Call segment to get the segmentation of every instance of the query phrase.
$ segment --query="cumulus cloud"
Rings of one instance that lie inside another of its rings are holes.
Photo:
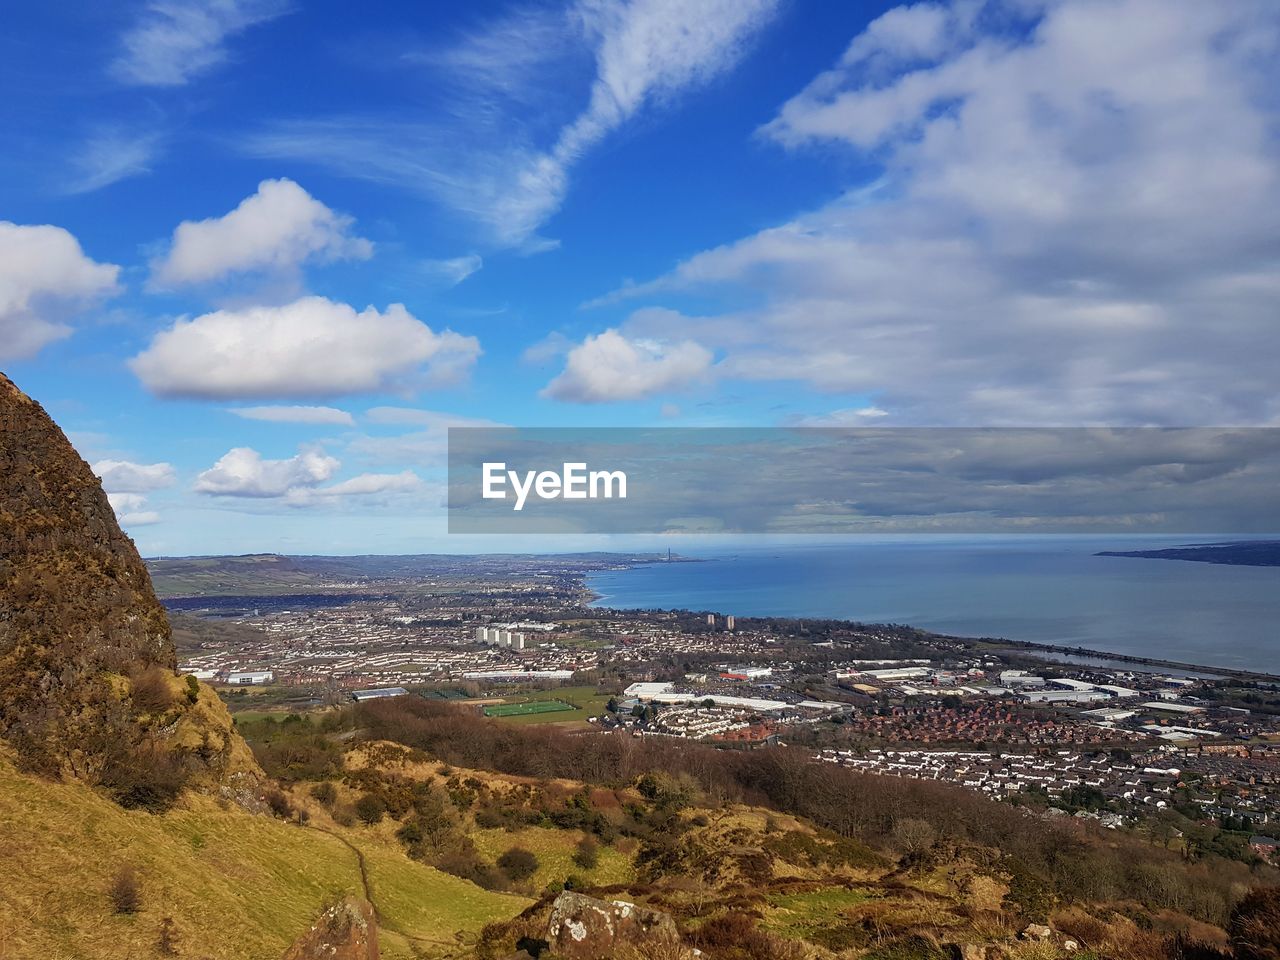
[[[148,500],[143,494],[129,493],[108,493],[108,499],[117,516],[118,521],[124,528],[150,525],[160,522],[161,518],[159,512],[144,509]]]
[[[616,330],[611,329],[587,338],[568,353],[565,368],[543,391],[544,395],[559,400],[583,403],[595,403],[639,399],[666,391],[683,389],[707,375],[713,359],[711,352],[696,342],[689,340],[670,342],[629,338]]]
[[[417,490],[422,481],[410,469],[392,474],[364,473],[345,480],[325,485],[340,468],[341,462],[318,448],[302,447],[296,455],[288,459],[268,460],[253,448],[233,448],[196,479],[194,490],[199,493],[221,497],[277,500],[293,507],[333,504],[352,498],[368,502]]]
[[[151,525],[160,522],[161,518],[158,512],[148,509],[146,493],[173,485],[177,478],[174,469],[169,463],[139,464],[125,461],[108,459],[99,461],[92,465],[92,469],[100,478],[119,523],[125,528]]]
[[[414,58],[436,69],[457,100],[450,112],[458,120],[456,127],[426,126],[414,120],[380,117],[310,118],[279,123],[246,139],[246,148],[252,155],[318,163],[347,176],[396,185],[438,200],[485,226],[496,242],[529,250],[546,249],[535,232],[559,208],[568,189],[571,170],[586,153],[646,108],[665,105],[732,68],[776,11],[780,0],[577,0],[563,16],[533,8],[517,10],[493,22],[489,29],[467,36],[456,49]],[[575,84],[564,76],[584,54],[595,62],[586,107],[546,134],[547,117]]]
[[[139,19],[121,38],[121,53],[109,67],[115,79],[130,85],[162,87],[181,86],[227,59],[226,40],[254,25],[279,17],[291,8],[287,0],[150,0]]]
[[[648,310],[626,323],[629,336],[684,336],[724,352],[717,374],[751,380],[797,380],[828,391],[869,395],[898,423],[1127,424],[1277,423],[1275,305],[1280,283],[1280,147],[1277,142],[1280,11],[1271,3],[1173,4],[1150,0],[1037,4],[991,0],[898,7],[854,38],[842,59],[786,104],[760,135],[788,149],[839,149],[881,170],[838,200],[786,223],[693,256],[657,282],[621,289],[616,297],[659,299],[675,291],[728,296],[755,306],[695,318]]]
[[[198,475],[194,487],[196,492],[210,495],[253,498],[274,498],[284,496],[295,490],[313,487],[331,478],[340,466],[340,461],[318,449],[302,448],[294,457],[278,460],[263,459],[260,453],[251,448],[239,447],[229,451],[210,468]]]
[[[318,397],[437,385],[453,382],[465,375],[481,351],[477,339],[447,330],[437,333],[397,303],[380,312],[371,306],[358,314],[351,306],[319,297],[305,297],[287,305],[216,311],[191,319],[181,319],[154,337],[149,347],[128,363],[147,388],[158,395],[210,399]]]
[[[176,228],[168,254],[152,265],[152,282],[163,287],[210,282],[234,273],[261,270],[294,270],[307,261],[324,262],[345,259],[367,259],[374,249],[369,241],[351,234],[352,218],[334,212],[292,180],[262,180],[256,192],[224,216],[197,221],[185,221]]]
[[[320,425],[335,425],[352,426],[355,422],[353,416],[346,411],[328,406],[273,405],[267,406],[233,408],[228,411],[244,419],[272,422]]]
[[[104,489],[110,494],[139,494],[171,486],[176,482],[176,474],[172,465],[165,462],[142,464],[112,459],[102,459],[92,465],[92,470],[101,479]]]
[[[64,229],[49,225],[29,226],[0,220],[0,359],[22,359],[33,355],[48,343],[68,336],[72,330],[66,321],[76,310],[118,292],[119,266],[97,262],[85,256],[76,238]]]

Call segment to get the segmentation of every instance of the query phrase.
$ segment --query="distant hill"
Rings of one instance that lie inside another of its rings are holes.
[[[1124,551],[1102,551],[1095,555],[1099,556],[1178,560],[1229,565],[1252,566],[1280,566],[1280,541],[1243,541],[1229,543],[1198,545],[1148,550]]]

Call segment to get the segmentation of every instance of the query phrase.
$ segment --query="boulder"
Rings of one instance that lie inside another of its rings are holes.
[[[310,929],[297,940],[285,954],[283,960],[380,960],[376,918],[372,906],[366,901],[354,898],[347,898],[325,908]]]
[[[554,900],[548,923],[548,939],[553,953],[568,960],[610,960],[623,946],[630,946],[641,952],[660,946],[672,947],[679,944],[680,938],[675,922],[669,914],[620,900],[606,901],[566,890]]]
[[[1022,932],[1020,936],[1023,940],[1041,941],[1049,939],[1052,935],[1052,930],[1047,926],[1039,924],[1031,923]]]

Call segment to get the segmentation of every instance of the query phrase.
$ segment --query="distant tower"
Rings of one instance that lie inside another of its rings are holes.
[[[669,546],[667,553],[667,562],[672,562],[672,551]]]
[[[726,618],[726,630],[731,631],[735,630],[735,617],[732,615],[728,615]]]
[[[714,613],[709,613],[707,616],[707,624],[712,627],[714,627],[716,622],[716,617]]]

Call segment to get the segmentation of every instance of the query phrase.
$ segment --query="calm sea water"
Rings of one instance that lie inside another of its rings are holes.
[[[751,547],[731,552],[682,550],[682,555],[707,562],[661,564],[593,575],[587,582],[601,597],[594,605],[619,608],[681,608],[750,616],[827,617],[873,622],[894,622],[957,635],[999,637],[1280,673],[1280,567],[1243,567],[1179,561],[1093,556],[1099,550],[1148,549],[1191,541],[1186,538],[1018,538],[952,541],[905,538],[898,541],[857,541],[818,547]]]

